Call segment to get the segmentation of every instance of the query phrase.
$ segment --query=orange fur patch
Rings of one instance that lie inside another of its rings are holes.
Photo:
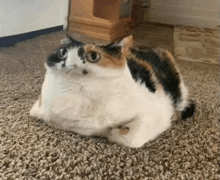
[[[123,128],[125,129],[120,129],[120,133],[119,131],[120,135],[126,135],[129,131],[129,129],[127,128]]]
[[[166,51],[167,56],[174,64],[175,62],[173,55],[168,51]]]
[[[171,64],[175,64],[175,61],[173,56],[169,51],[162,48],[156,48],[154,51],[159,55],[162,60],[165,58],[169,60],[171,62],[173,63]]]
[[[151,64],[147,62],[136,58],[133,54],[129,53],[127,54],[126,55],[126,59],[129,59],[127,60],[132,59],[133,60],[140,65],[151,72],[153,71],[152,65]]]
[[[104,67],[117,68],[123,68],[125,65],[125,59],[121,58],[122,59],[113,59],[115,58],[108,56],[110,55],[104,55],[101,57],[103,57],[97,64],[100,66]]]

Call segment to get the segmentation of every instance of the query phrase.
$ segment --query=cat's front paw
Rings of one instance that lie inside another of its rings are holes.
[[[48,112],[47,114],[42,104],[42,100],[41,98],[43,97],[39,96],[38,100],[37,100],[31,109],[30,112],[29,111],[31,117],[38,119],[39,122],[46,122],[49,116]]]
[[[122,127],[112,128],[109,132],[108,136],[108,140],[111,142],[114,142],[121,145],[133,148],[137,148],[141,147],[146,143],[146,139],[143,136],[140,129],[138,130],[131,126],[126,126]]]
[[[133,138],[130,138],[131,133],[129,128],[125,127],[121,128],[112,128],[109,132],[108,136],[108,140],[111,142],[114,142],[118,144],[130,147],[135,147],[131,144],[133,144],[132,141]]]

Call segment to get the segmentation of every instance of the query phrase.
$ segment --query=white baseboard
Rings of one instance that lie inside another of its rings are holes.
[[[157,4],[152,4],[150,9],[150,13],[149,22],[153,22],[176,25],[181,25],[198,27],[207,28],[216,28],[219,24],[219,15],[218,6],[214,9],[209,8],[192,6],[192,7],[188,6],[178,5],[174,5],[159,3],[155,3]]]

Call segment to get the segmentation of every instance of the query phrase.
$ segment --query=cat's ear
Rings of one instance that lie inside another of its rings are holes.
[[[128,36],[124,38],[120,41],[119,40],[118,45],[122,47],[122,51],[127,52],[129,49],[133,44],[133,36],[131,35],[129,36]]]
[[[77,46],[84,44],[83,43],[76,40],[71,37],[70,35],[66,34],[66,38],[65,38],[61,40],[61,44],[75,44]]]
[[[131,35],[129,36],[128,36],[124,38],[118,42],[118,45],[125,47],[129,47],[132,46],[133,42],[133,36]]]
[[[67,34],[66,33],[66,37],[60,41],[60,44],[67,44],[75,42],[74,41],[74,39],[70,36]]]
[[[124,38],[117,41],[115,41],[109,44],[108,46],[117,46],[128,47],[132,46],[133,42],[133,37],[131,34],[130,36],[124,37]]]

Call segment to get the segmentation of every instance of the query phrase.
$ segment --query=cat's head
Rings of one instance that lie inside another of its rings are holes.
[[[126,60],[125,56],[128,51],[132,43],[132,36],[126,37],[120,41],[114,42],[108,45],[86,44],[75,40],[68,36],[67,39],[62,40],[64,44],[54,53],[49,56],[47,61],[47,65],[50,68],[56,68],[57,70],[78,75],[79,76],[87,76],[104,77],[114,77],[119,76],[123,73],[126,66]]]

